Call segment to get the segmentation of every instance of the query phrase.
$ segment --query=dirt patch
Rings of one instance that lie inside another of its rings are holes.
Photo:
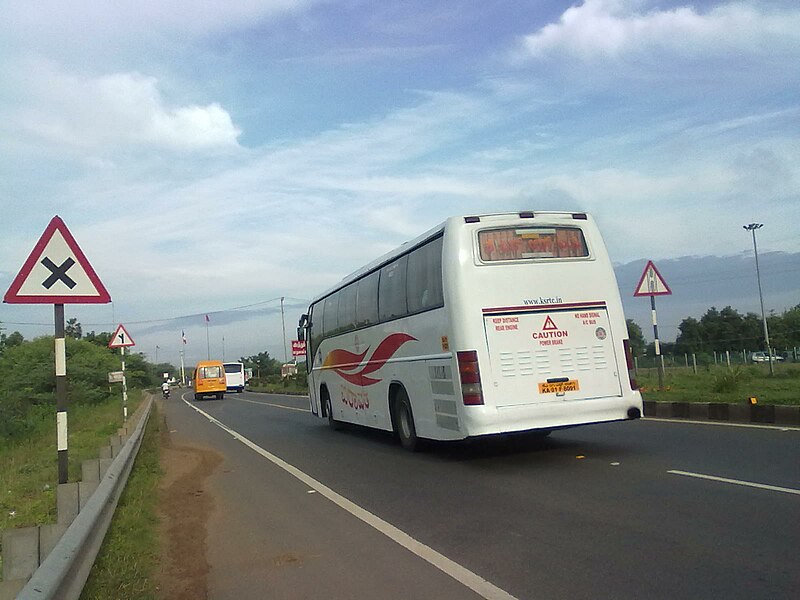
[[[203,600],[208,598],[207,587],[207,576],[209,568],[206,558],[206,522],[215,504],[205,482],[223,460],[219,453],[207,447],[173,445],[168,427],[164,426],[162,430],[161,466],[164,473],[159,488],[159,534],[162,558],[158,581],[159,598],[174,600]]]

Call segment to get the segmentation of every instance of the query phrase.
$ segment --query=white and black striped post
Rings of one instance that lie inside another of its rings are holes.
[[[120,348],[121,352],[121,360],[122,382],[122,388],[123,398],[122,402],[123,406],[123,425],[127,423],[128,413],[128,400],[126,380],[125,369],[125,347],[123,346]]]
[[[655,302],[655,295],[650,295],[651,310],[654,336],[654,341],[655,357],[657,362],[659,391],[664,389],[664,367],[663,358],[661,355],[657,324],[657,318]]]
[[[59,484],[68,483],[68,434],[67,411],[68,404],[67,391],[64,304],[54,304],[55,324],[55,368],[57,427],[58,482]]]

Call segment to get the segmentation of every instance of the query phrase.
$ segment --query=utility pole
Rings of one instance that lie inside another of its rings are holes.
[[[752,233],[758,286],[762,319],[766,346],[767,350],[770,376],[774,375],[773,355],[770,343],[766,315],[765,313],[758,258],[756,235],[756,230],[761,228],[764,224],[756,223],[751,223],[742,227],[743,229],[748,230]]]
[[[280,297],[281,306],[282,324],[283,332],[283,336],[282,341],[284,352],[285,357],[284,364],[288,364],[288,356],[286,342],[285,316],[284,311],[284,297]]]

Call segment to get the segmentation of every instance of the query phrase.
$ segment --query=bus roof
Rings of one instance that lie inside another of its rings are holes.
[[[457,223],[463,224],[487,221],[505,221],[510,217],[517,216],[518,218],[533,219],[538,216],[558,219],[583,220],[593,220],[587,213],[579,212],[553,211],[517,211],[519,212],[493,213],[452,216],[441,223],[386,253],[364,266],[346,276],[336,284],[313,298],[309,304],[316,303],[352,282],[361,278],[401,255],[412,250],[430,239],[435,237],[447,228]]]

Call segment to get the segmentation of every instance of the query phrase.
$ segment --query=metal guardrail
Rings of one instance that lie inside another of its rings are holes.
[[[123,491],[140,446],[153,404],[153,397],[151,396],[134,431],[112,462],[96,490],[48,556],[40,565],[31,578],[18,595],[16,600],[78,600],[80,596],[112,518],[118,501]]]

